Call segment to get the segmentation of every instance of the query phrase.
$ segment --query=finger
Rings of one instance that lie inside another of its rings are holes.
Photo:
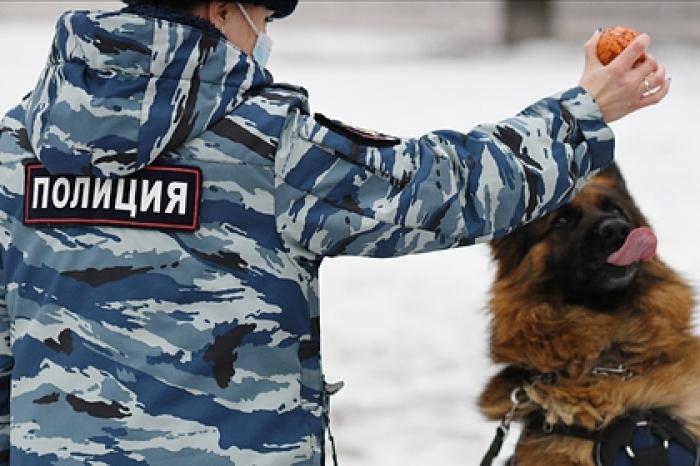
[[[653,90],[659,88],[663,85],[666,80],[666,71],[664,66],[660,65],[657,70],[646,77],[646,83],[642,80],[642,84],[646,93],[646,85],[648,85],[648,88]]]
[[[648,58],[652,60],[656,61],[656,57],[652,54],[647,51],[646,53],[645,51],[645,58]],[[658,64],[658,61],[657,62]]]
[[[591,63],[598,63],[602,65],[597,55],[597,45],[599,41],[602,30],[598,28],[584,45],[584,50],[586,62]]]
[[[613,62],[617,66],[621,67],[624,69],[631,69],[640,56],[645,53],[651,42],[651,38],[646,34],[640,34],[627,46]]]
[[[648,76],[654,72],[658,69],[659,65],[654,56],[647,54],[645,60],[635,68],[633,70],[633,79],[637,80],[641,80]]]
[[[638,108],[643,108],[651,105],[655,105],[665,98],[669,91],[671,86],[671,79],[666,79],[662,85],[657,91],[641,97],[638,104]]]

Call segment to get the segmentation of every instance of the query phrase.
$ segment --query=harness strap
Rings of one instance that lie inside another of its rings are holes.
[[[681,445],[685,449],[689,451],[698,451],[698,445],[694,438],[679,422],[662,410],[653,410],[654,419],[656,420],[660,427],[662,426],[666,434],[666,438],[671,437]]]
[[[493,462],[499,454],[505,439],[510,429],[511,424],[518,408],[527,402],[527,396],[525,390],[521,387],[517,387],[511,392],[510,399],[512,404],[509,412],[505,415],[497,429],[496,434],[486,454],[479,465],[484,466],[491,466]]]
[[[329,404],[330,398],[344,387],[344,382],[341,381],[336,383],[327,383],[324,379],[323,386],[323,390],[324,404],[323,415],[328,437],[331,447],[332,460],[334,466],[338,466],[339,465],[337,457],[336,444],[335,439],[332,433],[330,419],[330,402]]]
[[[327,424],[328,438],[330,442],[333,464],[335,466],[339,466],[337,455],[335,439],[332,433],[330,425],[330,419],[328,415],[325,415]]]
[[[525,427],[525,432],[548,435],[555,434],[572,437],[594,442],[594,453],[596,465],[601,466],[625,465],[642,466],[688,466],[700,464],[700,449],[693,435],[677,420],[661,410],[649,410],[647,411],[633,411],[619,417],[605,428],[598,431],[593,431],[580,426],[568,426],[560,423],[552,425],[546,422],[544,412],[537,412],[528,418]]]
[[[582,426],[574,425],[569,426],[562,423],[553,424],[553,425],[546,422],[543,412],[540,411],[534,414],[527,422],[525,426],[525,431],[547,434],[556,434],[566,436],[575,437],[580,439],[594,442],[598,440],[601,431],[591,431]]]
[[[500,425],[497,429],[496,434],[487,452],[481,461],[480,466],[491,466],[493,462],[498,456],[502,448],[507,431],[507,429]]]

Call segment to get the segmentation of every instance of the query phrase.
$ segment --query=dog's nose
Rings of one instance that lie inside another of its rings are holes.
[[[602,243],[603,248],[608,252],[613,252],[619,249],[624,243],[627,237],[632,229],[630,224],[626,221],[618,218],[604,219],[598,226],[596,232]]]

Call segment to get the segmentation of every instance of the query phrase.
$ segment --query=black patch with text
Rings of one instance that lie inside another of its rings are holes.
[[[400,143],[401,139],[397,137],[388,135],[370,130],[348,125],[337,120],[333,120],[317,112],[313,118],[321,125],[341,135],[362,146],[379,147],[392,147]]]
[[[194,231],[198,228],[201,197],[201,173],[198,168],[178,166],[149,166],[131,175],[116,179],[69,175],[50,174],[41,163],[29,163],[25,167],[24,225],[95,225],[170,230]]]

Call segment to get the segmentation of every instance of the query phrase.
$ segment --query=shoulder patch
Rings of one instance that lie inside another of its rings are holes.
[[[24,225],[92,225],[171,230],[194,231],[198,228],[201,197],[201,173],[198,168],[179,166],[149,166],[129,176],[115,179],[84,176],[50,174],[41,163],[30,163],[25,166]]]
[[[362,128],[351,126],[337,120],[333,120],[317,112],[314,116],[315,121],[321,125],[331,130],[340,134],[354,142],[363,146],[386,147],[391,147],[397,145],[401,142],[400,138]]]
[[[275,82],[268,86],[268,88],[285,90],[294,92],[299,93],[307,97],[309,96],[307,89],[302,86],[286,83]]]

